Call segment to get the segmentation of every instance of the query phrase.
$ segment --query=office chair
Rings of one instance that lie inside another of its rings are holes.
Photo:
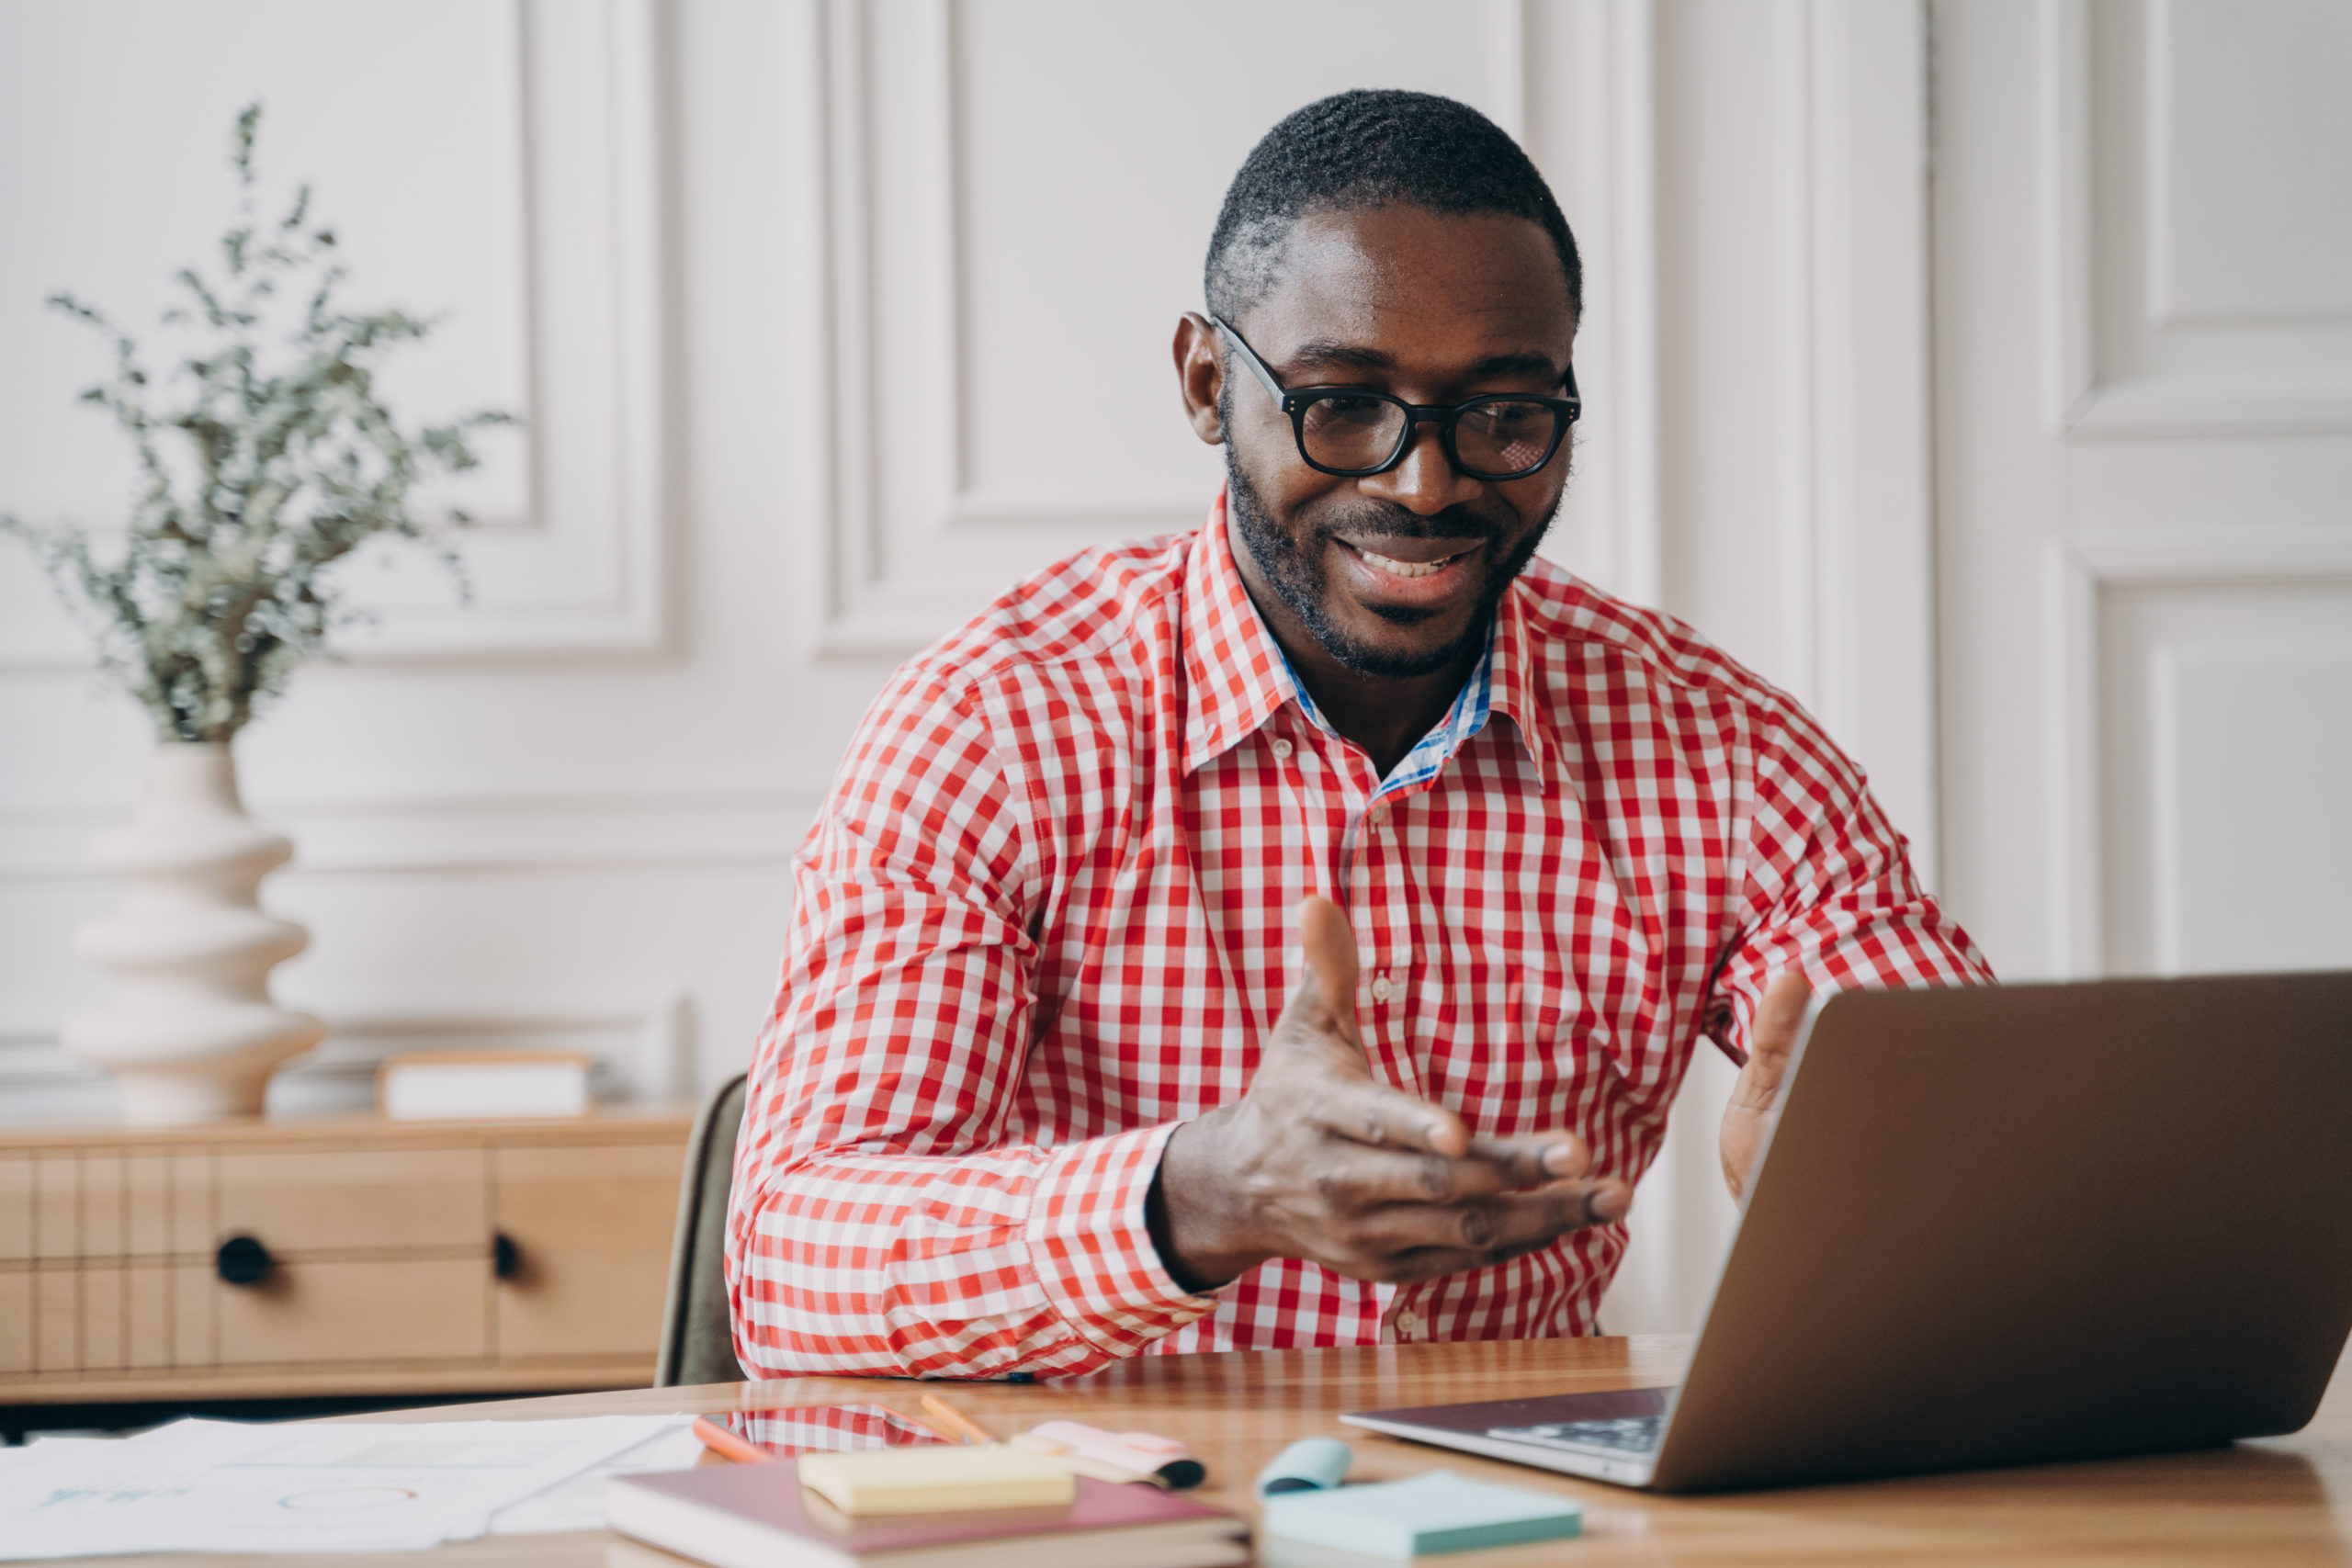
[[[746,1075],[738,1075],[720,1087],[696,1120],[687,1149],[654,1384],[658,1387],[743,1381],[745,1376],[733,1353],[728,1294],[723,1270],[728,1202],[734,1155],[746,1100]]]

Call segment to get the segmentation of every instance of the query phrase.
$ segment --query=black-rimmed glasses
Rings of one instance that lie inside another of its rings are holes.
[[[1565,373],[1562,397],[1510,393],[1479,395],[1457,405],[1419,405],[1374,389],[1354,387],[1285,389],[1236,330],[1214,315],[1209,320],[1231,341],[1240,356],[1292,421],[1301,458],[1317,471],[1340,477],[1365,477],[1387,471],[1401,463],[1417,423],[1436,423],[1446,457],[1464,475],[1486,481],[1513,480],[1537,472],[1550,461],[1582,410],[1572,367]]]

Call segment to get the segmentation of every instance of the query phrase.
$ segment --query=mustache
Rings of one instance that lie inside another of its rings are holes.
[[[1485,543],[1496,540],[1500,528],[1462,505],[1450,506],[1437,513],[1424,516],[1396,503],[1366,499],[1350,505],[1329,519],[1317,522],[1317,532],[1327,536],[1380,536]]]

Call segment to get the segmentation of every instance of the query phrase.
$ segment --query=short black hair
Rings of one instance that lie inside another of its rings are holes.
[[[1410,204],[1445,214],[1493,212],[1532,220],[1549,234],[1564,270],[1571,308],[1581,318],[1581,263],[1572,231],[1545,181],[1516,141],[1477,110],[1442,96],[1392,89],[1357,89],[1325,97],[1288,115],[1265,134],[1248,155],[1226,194],[1204,265],[1204,291],[1210,312],[1234,323],[1274,285],[1283,246],[1294,223],[1312,212]]]

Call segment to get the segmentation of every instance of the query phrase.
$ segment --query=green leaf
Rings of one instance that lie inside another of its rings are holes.
[[[274,229],[258,229],[253,217],[259,104],[239,114],[231,141],[242,216],[218,242],[227,281],[217,287],[191,265],[173,276],[187,304],[168,308],[164,321],[213,339],[178,360],[167,394],[155,392],[135,341],[100,310],[61,290],[47,303],[109,335],[115,358],[111,378],[80,391],[78,400],[107,410],[131,444],[138,478],[125,531],[98,542],[77,529],[41,530],[0,515],[0,530],[24,539],[61,596],[92,625],[107,671],[149,710],[160,735],[185,739],[228,739],[307,658],[333,656],[332,634],[364,618],[341,601],[331,570],[374,536],[428,540],[469,602],[471,589],[440,525],[417,515],[413,492],[425,479],[478,467],[465,433],[513,419],[495,410],[422,429],[404,425],[376,392],[374,367],[387,353],[428,335],[435,320],[395,309],[345,314],[333,302],[344,276],[333,228],[311,224],[312,191],[301,186]],[[280,298],[301,301],[291,336],[269,342],[262,332],[288,312]],[[150,395],[173,397],[170,407],[150,408]]]

